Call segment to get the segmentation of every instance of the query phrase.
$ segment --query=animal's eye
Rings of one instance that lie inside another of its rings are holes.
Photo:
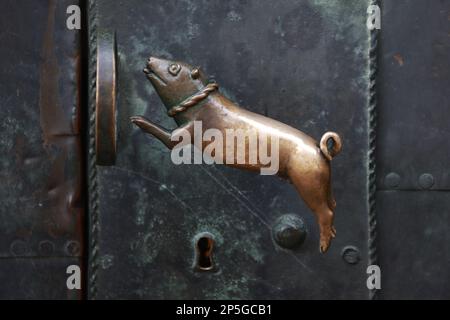
[[[181,70],[181,66],[178,64],[171,64],[168,69],[169,73],[174,76],[176,76],[180,71]]]
[[[200,72],[199,68],[194,68],[196,69],[193,69],[191,73],[191,77],[194,79],[198,79],[200,76]]]

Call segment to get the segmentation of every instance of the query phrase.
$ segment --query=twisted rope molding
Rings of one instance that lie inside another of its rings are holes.
[[[194,106],[200,102],[208,97],[210,93],[214,92],[214,91],[218,90],[219,87],[217,83],[208,83],[204,88],[194,95],[190,97],[183,102],[179,105],[171,108],[168,112],[169,117],[173,117],[177,114],[183,112],[189,108]]]
[[[95,299],[97,295],[98,247],[99,217],[99,210],[98,203],[99,199],[97,175],[95,139],[95,124],[96,92],[97,48],[96,1],[90,0],[88,7],[88,18],[89,64],[88,68],[89,84],[89,98],[88,102],[89,110],[89,136],[88,167],[89,211],[89,250],[88,281],[88,299]]]
[[[378,265],[377,238],[377,224],[376,201],[376,141],[377,119],[377,104],[378,106],[377,89],[378,59],[378,54],[379,36],[380,30],[376,29],[370,30],[369,57],[369,66],[368,111],[368,122],[369,126],[368,131],[368,142],[369,146],[368,155],[368,180],[367,184],[368,194],[368,223],[369,227],[368,244],[368,265]],[[369,298],[373,300],[377,299],[377,289],[369,290]],[[379,0],[371,0],[369,5],[380,5]]]

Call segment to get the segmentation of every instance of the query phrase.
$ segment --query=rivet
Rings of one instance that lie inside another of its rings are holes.
[[[384,180],[384,183],[386,187],[391,188],[395,188],[399,186],[400,182],[400,177],[397,173],[393,172],[387,174]]]
[[[341,254],[344,261],[349,264],[353,265],[357,264],[360,260],[360,253],[357,247],[353,246],[347,246],[343,248]]]
[[[28,247],[25,241],[19,240],[14,240],[10,246],[10,250],[13,256],[23,256],[27,254],[28,252]]]
[[[79,242],[75,241],[68,241],[65,246],[65,251],[67,255],[72,256],[76,256],[80,253],[81,249]]]
[[[287,249],[292,249],[301,245],[305,240],[307,233],[306,226],[302,218],[294,214],[287,214],[278,218],[275,223],[272,231],[273,237],[276,243],[280,246]]]
[[[51,241],[46,240],[39,242],[39,253],[44,256],[48,256],[50,255],[54,252],[55,246]]]
[[[431,189],[433,186],[435,182],[433,175],[432,175],[428,173],[423,173],[419,178],[419,185],[424,189]]]
[[[100,265],[102,268],[102,269],[106,270],[112,267],[114,263],[114,256],[110,255],[104,255],[99,259],[100,263]]]

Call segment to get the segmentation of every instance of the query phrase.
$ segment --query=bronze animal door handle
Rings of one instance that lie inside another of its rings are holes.
[[[218,83],[210,82],[202,71],[185,63],[150,57],[144,71],[168,110],[168,115],[174,118],[179,127],[173,131],[169,131],[141,116],[132,117],[131,121],[143,130],[159,139],[170,149],[180,148],[196,143],[194,138],[200,129],[201,136],[214,132],[214,141],[206,139],[200,142],[199,148],[205,152],[209,150],[216,163],[223,163],[238,168],[255,171],[262,171],[268,168],[268,163],[264,161],[260,153],[264,146],[272,148],[271,153],[278,161],[276,174],[292,182],[301,197],[315,214],[320,228],[320,252],[326,252],[332,239],[337,235],[333,223],[336,203],[332,194],[330,167],[330,161],[341,151],[342,145],[340,136],[333,132],[328,132],[323,135],[319,142],[302,132],[276,120],[245,110],[220,93]],[[238,144],[234,144],[235,136],[239,140],[238,132],[244,136],[241,145],[247,152],[239,159]],[[226,137],[226,141],[221,144],[216,141],[219,136]],[[252,143],[250,137],[257,136],[257,143]],[[256,157],[251,153],[256,145]],[[228,139],[229,132],[237,134]],[[184,137],[188,137],[188,143],[184,143]],[[229,143],[232,139],[231,148]]]

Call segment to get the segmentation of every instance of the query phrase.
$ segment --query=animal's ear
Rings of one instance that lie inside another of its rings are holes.
[[[200,76],[200,71],[198,67],[194,68],[191,72],[191,77],[194,79],[198,79]]]

